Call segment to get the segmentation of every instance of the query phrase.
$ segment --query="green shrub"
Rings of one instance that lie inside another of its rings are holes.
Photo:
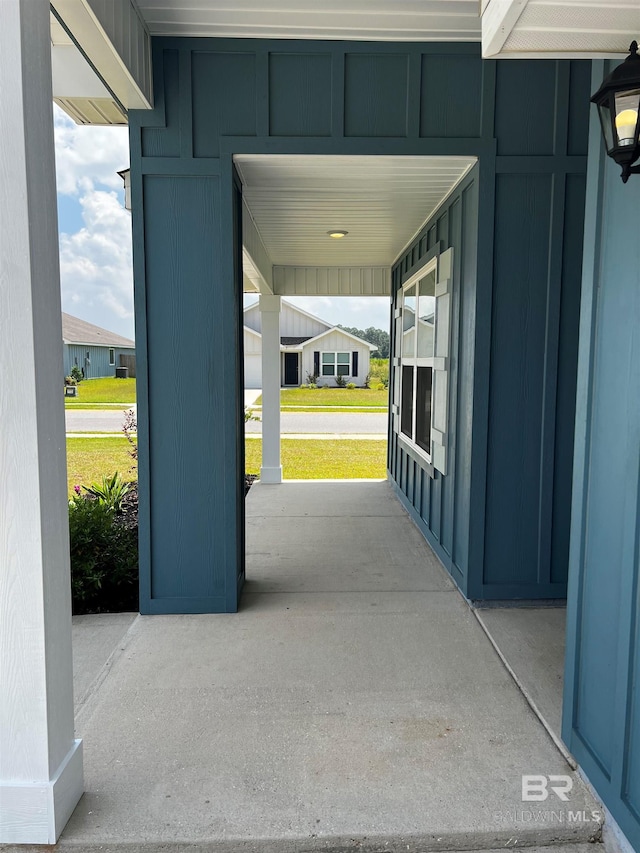
[[[103,501],[77,495],[69,502],[69,520],[73,614],[138,610],[138,556],[137,527],[129,528],[119,523],[115,511]]]
[[[75,384],[80,383],[83,379],[83,375],[81,369],[76,365],[71,368],[70,374],[71,378],[75,380]]]
[[[346,388],[351,390],[356,388],[356,387],[355,383],[351,382],[350,382],[346,384]]]
[[[335,377],[335,381],[337,386],[343,388],[347,386],[346,380],[344,376],[340,375],[336,375]]]
[[[127,493],[131,490],[132,484],[128,482],[124,482],[118,472],[115,472],[112,477],[103,476],[101,483],[94,483],[89,487],[84,487],[85,491],[91,496],[97,499],[99,503],[103,504],[117,513],[121,512],[122,506],[122,502]]]

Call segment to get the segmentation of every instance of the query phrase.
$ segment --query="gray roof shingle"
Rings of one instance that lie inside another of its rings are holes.
[[[63,341],[67,343],[76,343],[114,347],[135,348],[135,342],[122,336],[75,317],[66,313],[62,312],[62,319]]]

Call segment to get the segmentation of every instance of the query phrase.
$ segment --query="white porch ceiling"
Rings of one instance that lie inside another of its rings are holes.
[[[242,179],[244,198],[272,264],[294,266],[389,266],[453,187],[471,167],[476,160],[466,157],[429,157],[236,155],[235,160]],[[347,230],[348,236],[335,240],[326,234],[330,230]]]
[[[480,41],[480,23],[477,0],[321,0],[279,0],[275,3],[252,0],[137,0],[137,4],[152,35],[205,36],[267,38],[299,38],[410,41]]]

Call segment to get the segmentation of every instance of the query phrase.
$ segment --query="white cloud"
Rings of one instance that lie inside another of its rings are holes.
[[[127,168],[129,163],[128,132],[127,127],[106,127],[78,126],[59,108],[54,104],[54,128],[58,192],[67,195],[77,195],[98,184],[114,189],[122,189],[122,179],[117,175],[117,171]]]
[[[90,189],[81,196],[80,201],[85,227],[73,234],[60,234],[61,285],[63,309],[67,312],[126,336],[133,337],[133,302],[131,228],[130,215],[124,210],[115,192]]]
[[[58,194],[72,198],[72,205],[78,204],[83,226],[71,234],[61,221],[60,246],[61,289],[63,310],[81,318],[129,337],[134,336],[131,221],[121,202],[123,185],[117,171],[127,167],[129,160],[127,128],[78,126],[54,105],[54,124]]]

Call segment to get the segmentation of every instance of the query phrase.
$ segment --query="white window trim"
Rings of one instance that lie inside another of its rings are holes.
[[[413,377],[413,387],[412,436],[415,436],[417,415],[416,397],[417,383],[417,367],[431,367],[432,371],[431,400],[431,411],[433,411],[433,371],[436,365],[436,360],[435,356],[427,358],[415,356],[403,360],[402,349],[402,334],[399,340],[395,341],[397,353],[394,360],[394,369],[399,371],[398,392],[398,398],[395,402],[395,430],[400,442],[405,445],[431,465],[433,456],[415,442],[412,437],[407,436],[401,429],[402,407],[403,366],[414,366]],[[435,256],[429,260],[400,287],[401,299],[399,315],[401,321],[400,326],[402,329],[402,312],[404,308],[404,297],[406,291],[431,272],[435,270],[437,279],[438,257]],[[417,315],[416,318],[416,325],[415,346],[417,350]],[[430,424],[430,433],[434,427]]]
[[[115,366],[116,361],[115,360],[115,348],[109,348],[109,366]]]
[[[349,356],[348,369],[348,374],[341,374],[346,377],[352,377],[352,352],[332,350],[323,351],[320,352],[320,378],[331,379],[331,378],[335,379],[337,375],[337,368],[338,364],[337,359],[337,354],[345,354]],[[333,374],[324,374],[323,369],[324,365],[323,360],[323,356],[326,354],[330,354],[334,356],[334,360],[331,366],[333,366],[336,372]]]

